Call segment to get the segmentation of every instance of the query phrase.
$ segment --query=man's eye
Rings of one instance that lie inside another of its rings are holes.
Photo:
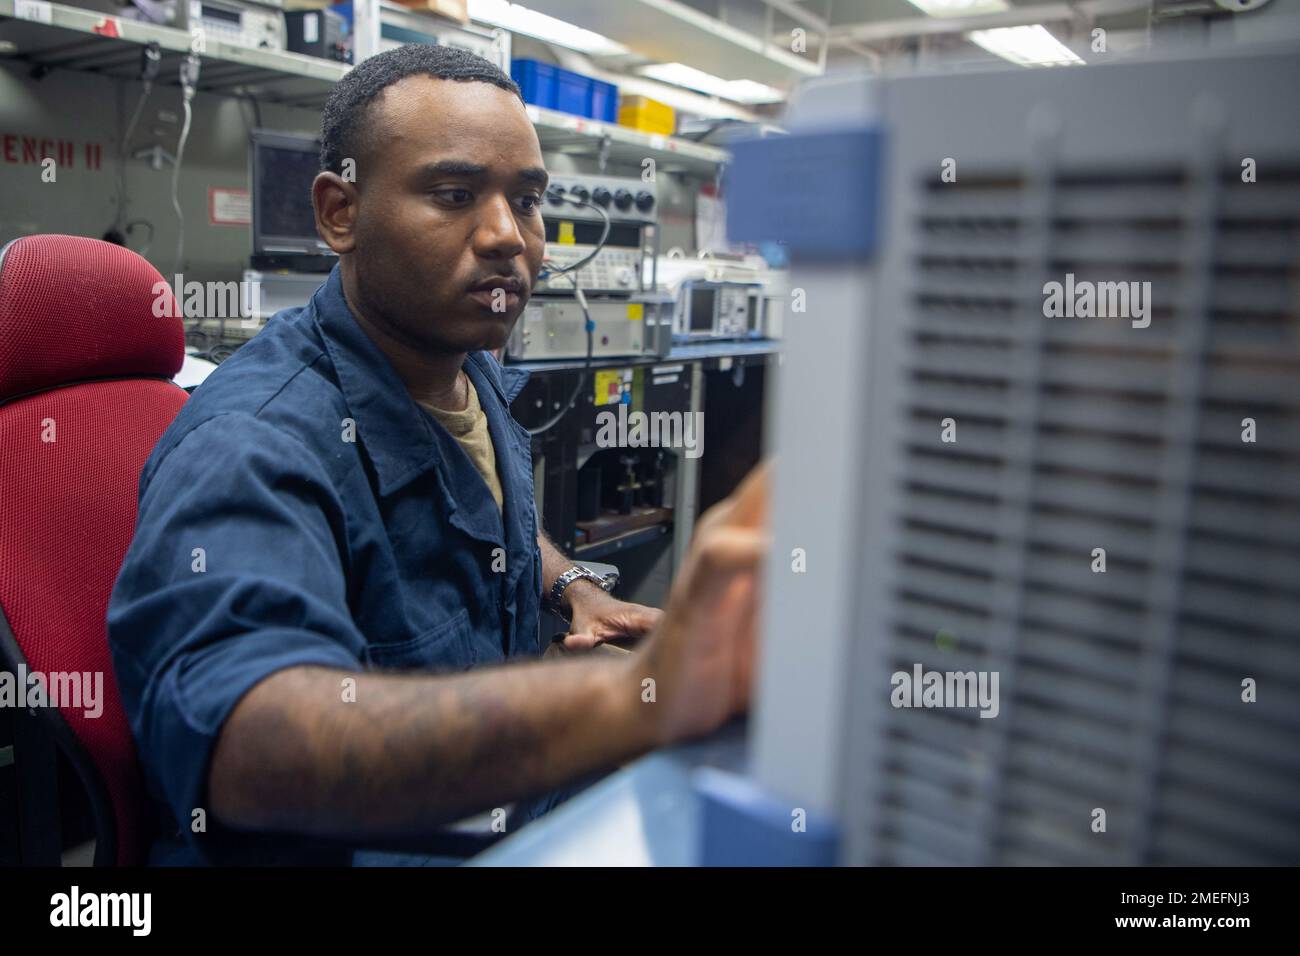
[[[472,195],[469,190],[458,188],[451,188],[439,190],[434,194],[443,200],[455,204],[463,204],[471,201]]]
[[[520,206],[526,211],[531,212],[536,211],[541,199],[540,195],[531,194],[527,194],[519,198]]]

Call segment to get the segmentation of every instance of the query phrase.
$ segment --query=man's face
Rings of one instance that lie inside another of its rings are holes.
[[[547,182],[537,137],[518,96],[488,83],[441,80],[418,75],[391,85],[371,104],[357,159],[357,190],[350,251],[360,309],[414,347],[453,353],[502,347],[526,303],[541,266],[545,241],[540,202]]]

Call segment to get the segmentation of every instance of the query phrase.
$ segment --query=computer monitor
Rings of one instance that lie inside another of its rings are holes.
[[[791,302],[769,441],[777,456],[761,665],[751,729],[751,775],[766,793],[838,824],[840,862],[880,864],[1296,864],[1300,859],[1300,125],[1294,121],[1300,56],[1293,47],[1107,64],[890,78],[826,77],[803,86],[788,115],[789,136],[736,145],[727,193],[733,241],[783,240],[792,255]]]
[[[252,131],[250,138],[250,187],[252,191],[253,253],[255,257],[284,257],[329,256],[333,253],[317,234],[311,197],[311,185],[319,170],[319,139],[261,129]]]

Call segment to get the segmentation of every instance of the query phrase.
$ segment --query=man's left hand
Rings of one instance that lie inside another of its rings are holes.
[[[662,610],[617,599],[596,587],[583,585],[580,590],[570,596],[572,626],[562,642],[566,650],[589,650],[602,643],[611,642],[619,643],[634,642],[653,630],[662,616]]]

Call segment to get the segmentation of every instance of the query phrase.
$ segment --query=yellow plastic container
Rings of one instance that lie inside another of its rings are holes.
[[[675,112],[672,107],[645,96],[632,95],[621,97],[618,118],[619,124],[646,132],[672,136],[675,130]]]

